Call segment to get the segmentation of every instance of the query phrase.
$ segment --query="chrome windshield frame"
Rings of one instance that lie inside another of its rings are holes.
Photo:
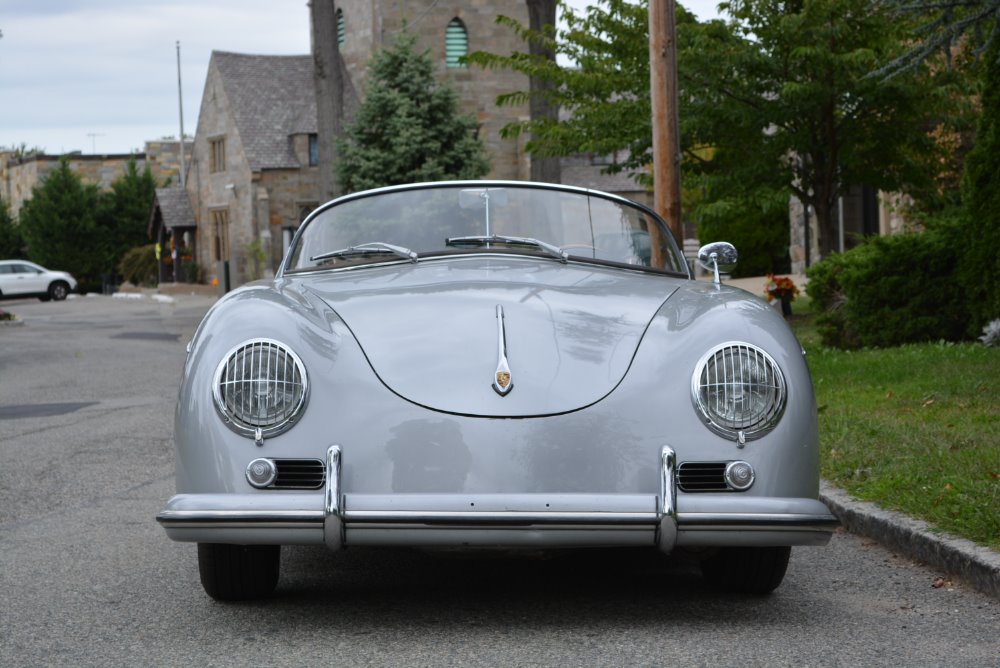
[[[311,224],[325,212],[332,208],[348,202],[379,196],[384,194],[440,188],[511,188],[545,190],[577,194],[602,199],[621,205],[631,207],[649,216],[665,236],[669,249],[681,270],[677,271],[652,267],[630,267],[663,275],[693,278],[676,239],[663,219],[649,207],[619,195],[582,187],[538,182],[501,180],[481,181],[462,181],[430,182],[389,186],[345,195],[334,199],[320,206],[308,215],[296,231],[277,271],[276,278],[280,279],[290,272],[297,274],[305,269],[294,269],[289,266],[292,257],[304,234]],[[573,259],[612,266],[629,267],[624,264],[574,256]],[[384,266],[384,261],[377,266]]]

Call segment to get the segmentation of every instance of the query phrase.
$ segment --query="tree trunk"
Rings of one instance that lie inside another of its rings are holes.
[[[334,168],[336,157],[336,139],[342,132],[344,109],[344,83],[337,36],[336,12],[333,0],[310,0],[311,38],[314,63],[314,77],[317,117],[318,165],[320,180],[320,196],[324,201],[340,195]]]
[[[529,110],[531,119],[548,118],[558,120],[559,106],[542,96],[543,92],[552,88],[555,84],[531,76]],[[556,26],[557,0],[526,0],[529,17],[529,27],[535,31],[541,31],[545,25]],[[536,158],[532,155],[530,177],[535,181],[557,183],[561,181],[560,157],[546,157]],[[533,55],[542,55],[554,62],[555,52],[533,42],[529,46],[529,53]]]

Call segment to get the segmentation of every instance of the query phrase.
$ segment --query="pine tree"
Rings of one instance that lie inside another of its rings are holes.
[[[24,257],[24,242],[21,236],[19,227],[14,222],[10,213],[8,203],[0,197],[0,258],[5,259],[12,259]]]
[[[141,172],[134,157],[129,160],[123,174],[111,184],[111,192],[101,195],[101,213],[99,217],[99,224],[103,231],[102,235],[104,260],[103,273],[114,273],[119,262],[126,252],[135,247],[149,244],[148,229],[153,198],[155,193],[156,183],[148,164]]]
[[[483,145],[476,135],[477,124],[474,117],[459,115],[457,95],[451,88],[438,82],[434,75],[434,64],[427,53],[415,53],[415,37],[403,32],[392,45],[377,52],[370,63],[365,98],[338,144],[337,176],[343,190],[349,192],[390,185],[439,180],[481,178],[491,169]]]

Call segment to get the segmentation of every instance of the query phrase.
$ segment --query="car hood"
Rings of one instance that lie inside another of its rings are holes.
[[[355,336],[376,375],[390,390],[407,400],[438,411],[483,417],[528,417],[570,412],[597,402],[612,391],[627,373],[640,340],[659,307],[685,280],[629,270],[541,259],[490,257],[469,257],[333,273],[302,278],[303,286],[333,309]],[[506,352],[512,387],[504,396],[493,388],[501,347],[496,306],[502,307]]]

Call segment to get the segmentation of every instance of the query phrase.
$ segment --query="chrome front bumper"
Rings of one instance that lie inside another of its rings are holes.
[[[739,496],[741,512],[731,512],[734,495],[686,496],[684,513],[677,510],[674,450],[665,446],[661,452],[659,494],[345,494],[341,487],[342,454],[339,445],[328,449],[326,489],[321,493],[181,494],[173,497],[157,518],[173,541],[248,544],[324,544],[332,550],[355,545],[516,547],[655,546],[667,553],[679,546],[770,545],[825,545],[838,522],[819,500]]]

